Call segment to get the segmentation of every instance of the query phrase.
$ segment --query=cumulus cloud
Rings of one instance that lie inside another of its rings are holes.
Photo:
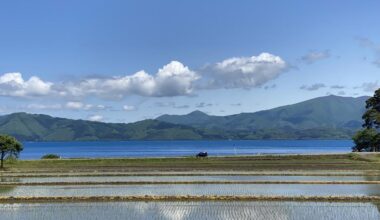
[[[91,78],[83,80],[78,83],[72,83],[65,85],[67,91],[63,91],[62,95],[83,96],[94,94],[102,97],[113,98],[122,98],[128,95],[153,96],[158,97],[169,96],[176,96],[189,95],[193,90],[193,84],[199,77],[196,73],[188,68],[188,67],[177,61],[173,61],[159,69],[156,75],[151,75],[142,70],[132,75],[127,75],[122,77],[102,78]]]
[[[72,110],[103,110],[107,109],[107,107],[103,105],[98,104],[100,105],[87,104],[82,102],[74,101],[70,101],[65,104],[64,108]]]
[[[308,85],[310,86],[306,85],[302,85],[300,88],[300,89],[310,91],[315,91],[326,87],[326,85],[322,83],[315,83],[317,84]]]
[[[158,71],[156,78],[155,76],[156,85],[155,92],[157,96],[170,96],[183,95],[187,95],[191,93],[193,88],[193,82],[199,79],[199,76],[195,72],[191,71],[188,67],[177,61],[173,61],[166,65]]]
[[[112,107],[107,107],[103,105],[100,104],[96,105],[91,104],[87,104],[80,102],[72,101],[64,104],[43,104],[35,103],[29,104],[22,108],[24,108],[34,110],[60,110],[64,109],[73,110],[82,110],[91,111],[89,110],[96,111],[97,111],[109,109]]]
[[[128,105],[124,105],[123,108],[124,111],[132,111],[136,110],[136,107],[134,106]]]
[[[28,80],[24,80],[21,73],[6,73],[0,76],[0,95],[4,96],[23,97],[43,96],[48,95],[52,92],[53,83],[49,82],[46,82],[35,76],[30,77]]]
[[[36,76],[33,76],[28,79],[24,79],[21,73],[7,73],[0,76],[0,95],[5,96],[30,97],[43,97],[48,96],[52,98],[59,98],[65,100],[75,100],[62,105],[63,108],[72,109],[93,109],[95,106],[79,102],[86,97],[94,97],[106,99],[121,99],[127,96],[134,95],[149,97],[162,97],[185,96],[193,95],[194,89],[219,89],[224,88],[228,89],[241,88],[248,89],[258,87],[277,77],[288,69],[288,65],[281,57],[273,55],[269,53],[261,53],[260,55],[249,57],[236,57],[223,60],[200,70],[197,73],[178,61],[172,61],[158,70],[155,74],[150,74],[142,70],[130,75],[107,77],[90,77],[77,81],[55,82],[55,83],[44,81]],[[178,107],[186,108],[189,106],[175,106]],[[274,85],[266,89],[275,87]]]
[[[103,121],[104,117],[100,115],[92,115],[88,117],[88,120],[92,121],[99,122]]]
[[[330,52],[327,50],[323,51],[311,51],[303,56],[302,55],[301,60],[308,64],[312,64],[317,61],[325,59],[330,57]]]
[[[85,104],[81,102],[67,102],[65,106],[67,109],[80,110],[84,109],[88,109],[92,106],[89,104]]]
[[[227,88],[225,89],[241,88],[248,89],[258,87],[273,79],[277,78],[282,73],[288,69],[288,65],[281,57],[273,55],[269,53],[261,53],[260,55],[248,57],[236,57],[227,59],[205,68],[204,73],[208,78],[206,84],[206,88]]]
[[[30,77],[28,80],[24,80],[21,73],[7,73],[0,76],[0,95],[5,96],[30,97],[37,96],[53,96],[67,98],[78,98],[95,95],[99,97],[116,99],[124,97],[128,95],[151,96],[156,97],[186,96],[192,93],[195,81],[201,77],[196,73],[188,68],[188,67],[177,61],[173,61],[159,69],[157,73],[153,75],[149,74],[142,70],[130,75],[102,78],[89,78],[81,80],[77,82],[73,81],[57,83],[46,82],[35,76]],[[79,103],[72,103],[67,107],[72,108],[81,108],[84,106],[78,106]]]
[[[57,110],[62,109],[62,105],[60,104],[38,104],[32,103],[34,104],[30,104],[26,106],[27,109],[44,110]]]

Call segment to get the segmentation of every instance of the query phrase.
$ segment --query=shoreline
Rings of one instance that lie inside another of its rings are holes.
[[[237,158],[258,157],[275,157],[298,156],[332,156],[336,155],[336,156],[353,154],[364,155],[380,155],[380,152],[329,152],[321,153],[318,152],[314,153],[264,153],[250,154],[228,155],[212,155],[205,158],[200,158],[198,159],[219,158]],[[196,155],[186,155],[182,156],[167,156],[161,157],[163,156],[141,157],[127,157],[129,156],[123,157],[74,157],[70,158],[48,159],[18,159],[21,161],[37,161],[44,160],[46,161],[51,160],[51,161],[58,160],[120,160],[129,159],[133,160],[148,159],[183,159],[196,158]]]

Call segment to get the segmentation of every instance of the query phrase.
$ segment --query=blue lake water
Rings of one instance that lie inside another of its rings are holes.
[[[328,153],[339,153],[350,152],[353,145],[352,140],[249,140],[245,141],[104,141],[82,142],[23,142],[24,148],[20,155],[20,159],[38,159],[42,156],[49,153],[57,154],[64,158],[80,158],[121,157],[165,157],[188,156],[194,155],[201,151],[207,151],[210,156],[239,155],[272,154],[305,154]]]

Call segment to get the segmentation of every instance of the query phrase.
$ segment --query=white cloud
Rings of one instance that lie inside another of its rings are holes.
[[[67,109],[76,110],[103,110],[108,109],[111,107],[107,107],[103,105],[99,104],[100,105],[87,104],[82,102],[76,101],[70,101],[66,103],[64,107]]]
[[[236,88],[243,88],[247,89],[261,86],[267,82],[276,78],[288,69],[287,63],[280,57],[267,53],[261,53],[261,55],[249,57],[236,57],[227,59],[217,63],[206,69],[205,75],[206,75],[210,78],[206,83],[206,88],[225,88],[229,89]]]
[[[93,121],[99,122],[103,120],[104,119],[103,116],[99,115],[92,115],[88,117],[88,120]]]
[[[98,105],[94,106],[95,109],[100,110],[104,110],[108,108],[111,108],[106,106],[99,104],[101,105]]]
[[[188,95],[192,93],[193,87],[193,83],[200,78],[195,72],[191,71],[188,67],[177,61],[173,61],[166,65],[161,69],[160,68],[155,79],[156,83],[156,87],[155,92],[157,96],[165,96],[184,95]]]
[[[135,106],[125,105],[123,107],[124,112],[125,111],[132,111],[136,110],[136,107]]]
[[[43,104],[30,104],[26,106],[27,109],[31,109],[44,110],[55,110],[62,109],[62,105],[60,104],[51,104],[47,105]]]
[[[92,106],[90,106],[90,105],[82,103],[83,102],[78,102],[70,101],[72,102],[67,102],[65,106],[67,109],[78,110],[87,109]]]
[[[5,96],[26,97],[39,96],[43,96],[51,94],[52,90],[53,83],[49,82],[46,82],[35,76],[30,77],[28,80],[24,80],[21,73],[6,73],[0,76],[0,95]]]
[[[68,89],[60,94],[66,95],[79,96],[84,96],[94,94],[102,97],[113,98],[122,98],[128,95],[152,96],[156,97],[190,95],[193,89],[193,83],[200,77],[193,71],[192,71],[181,63],[177,61],[172,61],[159,70],[156,75],[151,75],[142,70],[132,75],[128,75],[121,77],[115,77],[103,79],[95,78],[86,79],[78,83],[70,83],[64,86]]]
[[[323,51],[312,51],[305,55],[301,57],[301,60],[307,63],[307,64],[311,64],[317,61],[331,57],[330,56],[330,52],[327,50]]]
[[[278,56],[267,53],[263,53],[257,56],[247,57],[237,57],[224,60],[206,68],[197,73],[178,61],[172,61],[158,70],[156,74],[150,74],[142,70],[131,75],[108,77],[101,78],[97,77],[88,78],[78,81],[56,82],[57,83],[46,82],[35,76],[28,79],[24,80],[21,73],[8,73],[0,76],[0,95],[5,96],[31,97],[42,96],[56,99],[71,100],[75,100],[62,104],[62,108],[77,110],[83,110],[105,109],[105,106],[96,106],[89,104],[82,103],[80,100],[90,97],[94,97],[106,99],[121,99],[127,96],[134,95],[150,97],[162,97],[185,96],[192,95],[195,88],[199,89],[240,88],[248,89],[258,87],[275,78],[288,69],[287,63]],[[200,82],[201,77],[205,78]]]
[[[5,96],[32,97],[30,96],[45,96],[49,95],[64,98],[81,98],[93,95],[104,98],[120,99],[128,95],[150,96],[157,97],[166,97],[188,95],[192,94],[194,82],[200,78],[196,73],[178,61],[171,61],[170,63],[162,67],[155,75],[151,75],[142,70],[131,75],[119,76],[107,78],[89,78],[76,82],[64,82],[54,84],[50,82],[46,82],[35,76],[30,77],[28,80],[24,80],[21,73],[7,73],[0,76],[0,95]],[[78,106],[79,103],[72,103],[67,106],[70,108],[81,108],[84,106]]]
[[[97,111],[104,110],[112,108],[100,104],[98,105],[87,104],[80,102],[75,101],[71,101],[64,104],[43,104],[35,103],[29,104],[23,108],[29,109],[40,110],[60,110],[64,109],[75,110],[81,110],[90,111],[88,110]]]

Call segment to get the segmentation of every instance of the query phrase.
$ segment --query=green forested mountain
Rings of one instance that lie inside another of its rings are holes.
[[[15,113],[0,117],[0,133],[12,135],[21,140],[38,141],[47,141],[54,140],[58,141],[77,140],[150,140],[162,139],[164,140],[175,139],[200,139],[205,137],[212,138],[219,138],[217,137],[209,137],[204,133],[197,129],[188,126],[172,124],[155,120],[146,120],[128,124],[116,123],[105,123],[80,120],[74,120],[61,118],[57,118],[46,115],[21,113]]]
[[[163,115],[154,120],[145,120],[129,124],[117,123],[107,123],[59,118],[38,114],[16,113],[0,116],[0,133],[12,135],[21,140],[40,141],[97,140],[187,140],[210,139],[314,139],[349,138],[362,125],[361,116],[364,111],[365,101],[368,97],[361,97],[357,98],[333,96],[326,96],[291,105],[276,108],[269,110],[252,113],[244,113],[227,116],[210,116],[198,110],[186,115]]]
[[[268,110],[251,113],[244,113],[227,116],[209,116],[203,112],[197,111],[182,116],[176,115],[164,115],[157,118],[157,120],[177,124],[181,124],[204,129],[214,129],[237,133],[243,134],[243,138],[314,138],[339,138],[348,137],[356,130],[361,127],[362,121],[361,117],[365,108],[365,101],[369,97],[360,97],[356,98],[335,96],[334,95],[317,98],[291,105],[284,106]]]

